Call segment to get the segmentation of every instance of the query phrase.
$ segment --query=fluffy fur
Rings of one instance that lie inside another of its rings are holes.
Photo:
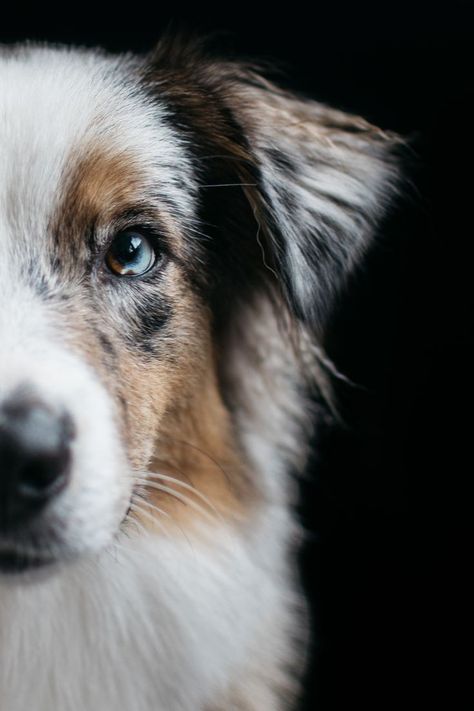
[[[307,621],[295,566],[295,552],[301,536],[292,508],[297,496],[294,474],[303,469],[315,413],[307,401],[308,385],[325,386],[318,364],[318,340],[335,293],[363,252],[397,185],[396,138],[357,118],[281,91],[250,66],[209,58],[197,44],[165,41],[149,57],[113,56],[97,51],[30,46],[5,48],[0,55],[0,287],[1,293],[0,406],[24,391],[71,415],[76,428],[71,482],[41,515],[18,532],[0,532],[0,551],[44,561],[46,566],[0,577],[0,704],[5,711],[118,711],[281,711],[294,707],[306,653]],[[118,231],[133,228],[149,235],[159,253],[158,265],[141,278],[118,278],[104,268],[104,257]]]

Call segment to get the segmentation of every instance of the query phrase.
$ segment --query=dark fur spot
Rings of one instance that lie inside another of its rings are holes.
[[[53,272],[57,273],[61,271],[62,267],[62,261],[58,255],[53,255],[51,258],[51,265]]]
[[[53,285],[46,275],[42,272],[35,261],[31,261],[23,267],[22,277],[27,284],[44,300],[49,300],[53,298],[54,294],[54,289]]]
[[[133,324],[131,329],[127,333],[127,340],[133,347],[141,350],[146,353],[155,355],[158,347],[158,345],[155,340],[156,335],[166,326],[172,315],[172,308],[169,302],[161,298],[157,303],[156,299],[144,300],[144,295],[135,303],[133,309]]]
[[[120,393],[118,393],[118,400],[120,404],[123,414],[125,422],[128,427],[129,424],[129,416],[128,403],[125,397]]]
[[[99,341],[101,345],[103,350],[111,360],[116,361],[117,359],[117,355],[116,350],[111,340],[104,332],[99,329],[95,329],[96,334]]]
[[[34,283],[35,289],[37,292],[43,299],[48,300],[53,297],[53,291],[47,279],[44,275],[40,275],[35,278]]]

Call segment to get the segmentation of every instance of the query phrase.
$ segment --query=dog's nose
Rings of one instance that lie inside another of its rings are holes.
[[[12,400],[4,404],[0,409],[0,530],[9,530],[32,519],[54,497],[64,488],[69,477],[73,431],[71,418],[65,413],[58,414],[39,401],[22,399],[16,401]]]

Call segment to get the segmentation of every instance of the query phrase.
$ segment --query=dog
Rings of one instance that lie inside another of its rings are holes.
[[[330,387],[321,348],[324,328],[338,292],[363,255],[399,187],[398,138],[357,117],[295,95],[274,85],[255,65],[213,57],[200,41],[164,38],[150,55],[112,55],[100,50],[24,44],[0,51],[0,292],[0,703],[2,711],[279,711],[295,709],[308,647],[308,617],[295,562],[303,534],[295,513],[299,473],[303,471],[319,410],[311,390],[326,396]]]

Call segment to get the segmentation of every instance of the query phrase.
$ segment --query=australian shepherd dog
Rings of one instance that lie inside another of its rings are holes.
[[[148,56],[112,55],[101,51],[25,44],[0,49],[0,708],[4,711],[281,711],[295,708],[308,643],[306,607],[295,564],[301,533],[294,510],[299,474],[304,468],[315,415],[310,389],[328,390],[320,355],[325,322],[340,286],[362,256],[398,185],[397,138],[359,118],[282,90],[253,65],[212,57],[198,42],[164,41]]]

